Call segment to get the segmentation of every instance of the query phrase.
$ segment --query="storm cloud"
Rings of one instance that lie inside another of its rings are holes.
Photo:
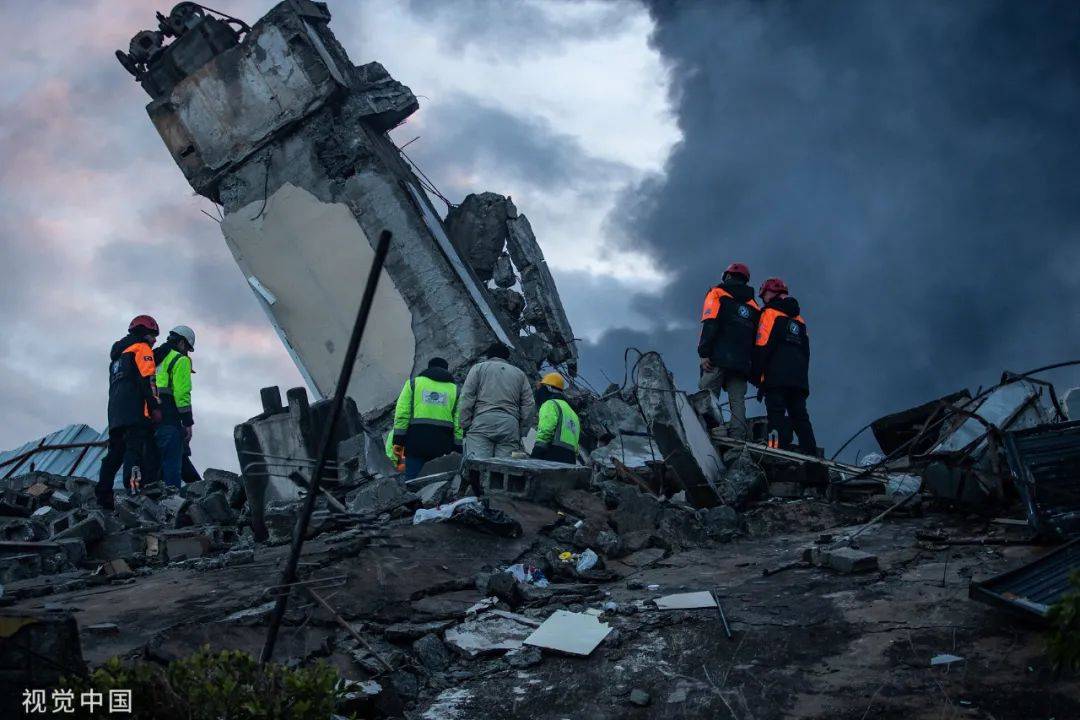
[[[685,388],[696,383],[694,347],[702,297],[731,260],[750,264],[756,285],[770,275],[784,278],[802,305],[813,344],[810,408],[824,445],[834,447],[872,418],[961,387],[993,384],[1003,369],[1021,370],[1080,355],[1080,132],[1080,6],[1071,2],[740,2],[656,2],[651,10],[657,25],[652,42],[674,69],[673,97],[683,137],[662,171],[629,191],[612,218],[627,246],[649,253],[672,280],[658,295],[641,295],[629,301],[637,312],[655,319],[652,330],[629,326],[585,348],[585,356],[621,376],[622,345],[662,348]],[[1076,372],[1054,378],[1076,383]]]

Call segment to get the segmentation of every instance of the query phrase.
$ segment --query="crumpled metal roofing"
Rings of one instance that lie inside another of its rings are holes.
[[[61,476],[70,476],[97,479],[101,462],[107,450],[105,446],[41,450],[15,462],[8,461],[39,448],[57,445],[67,445],[108,441],[108,434],[100,432],[85,424],[73,424],[25,444],[18,448],[0,453],[0,478],[7,478],[25,474],[35,470]]]

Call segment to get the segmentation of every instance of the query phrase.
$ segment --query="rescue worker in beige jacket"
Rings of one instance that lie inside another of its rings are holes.
[[[535,407],[533,392],[526,374],[508,361],[511,352],[503,343],[495,343],[484,353],[487,359],[474,365],[468,372],[459,396],[460,424],[465,433],[464,449],[466,457],[510,457],[513,452],[523,451],[522,440],[532,426]]]

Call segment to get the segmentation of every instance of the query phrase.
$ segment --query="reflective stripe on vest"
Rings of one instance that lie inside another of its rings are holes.
[[[557,421],[556,431],[551,443],[554,446],[564,448],[576,453],[578,448],[580,430],[579,421],[576,415],[565,400],[555,399],[550,401],[556,403]],[[562,407],[566,405],[566,414]]]

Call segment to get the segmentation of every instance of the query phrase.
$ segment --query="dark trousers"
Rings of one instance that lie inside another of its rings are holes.
[[[800,453],[813,456],[817,456],[817,445],[806,406],[806,392],[800,388],[770,388],[763,391],[770,434],[774,429],[778,435],[780,449],[792,449],[793,433],[798,436]]]
[[[130,489],[131,476],[137,467],[141,474],[147,447],[151,437],[149,425],[138,424],[111,429],[109,433],[108,450],[101,464],[99,479],[95,493],[101,506],[112,509],[114,503],[113,496],[113,485],[117,470],[123,467],[123,478],[124,486]]]
[[[422,470],[428,459],[406,455],[405,460],[405,465],[404,478],[407,480],[419,477]]]
[[[165,484],[179,489],[181,485],[181,480],[185,446],[183,429],[180,425],[168,424],[160,424],[155,431],[155,438],[160,460],[163,480]]]

